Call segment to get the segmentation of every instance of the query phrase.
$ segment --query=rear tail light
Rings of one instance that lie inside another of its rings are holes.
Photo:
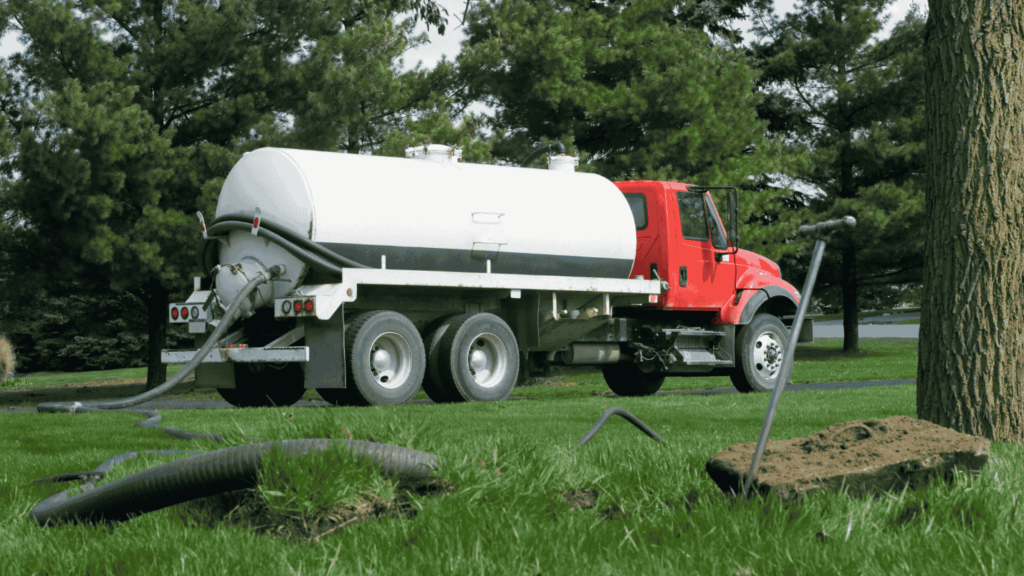
[[[173,320],[177,320],[179,316],[179,310],[175,307],[171,309],[171,316]]]
[[[191,309],[191,314],[194,319],[197,319],[199,316],[199,311],[197,307],[193,306]]]
[[[182,307],[181,310],[181,317],[186,320],[189,316],[189,311],[187,307]]]
[[[279,311],[274,312],[277,317],[300,317],[313,316],[315,313],[315,299],[310,297],[294,300],[290,299],[282,300],[276,300],[279,304]]]

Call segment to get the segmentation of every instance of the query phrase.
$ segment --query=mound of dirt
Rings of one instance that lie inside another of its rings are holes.
[[[809,436],[767,443],[753,487],[761,494],[773,493],[785,500],[821,490],[846,492],[853,497],[921,487],[934,477],[952,479],[954,469],[978,473],[989,458],[990,440],[960,433],[925,421],[902,416],[895,416],[880,420],[864,420],[836,424]],[[724,492],[741,493],[756,446],[755,441],[731,446],[714,455],[707,463],[706,471]]]

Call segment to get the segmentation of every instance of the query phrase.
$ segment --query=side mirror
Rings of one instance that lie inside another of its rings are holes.
[[[738,222],[738,189],[731,186],[728,190],[728,204],[729,220],[727,226],[727,235],[731,246],[738,249],[739,245]]]

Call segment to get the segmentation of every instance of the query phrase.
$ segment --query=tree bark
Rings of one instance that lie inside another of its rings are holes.
[[[925,261],[917,388],[917,417],[966,433],[1009,442],[1024,441],[1024,407],[1021,380],[1024,375],[1024,237],[1024,27],[1024,4],[1017,0],[963,2],[959,0],[930,0],[925,47],[927,63],[926,90],[927,140]]]
[[[854,139],[851,127],[852,121],[846,88],[848,71],[846,59],[841,59],[837,64],[837,80],[836,97],[839,110],[839,140],[841,144],[837,160],[839,167],[839,185],[838,196],[843,199],[855,197],[858,192],[853,180],[854,169],[852,152]],[[843,352],[859,352],[859,304],[856,259],[856,248],[853,237],[849,237],[842,250],[842,263],[841,282],[843,313]],[[838,3],[833,6],[833,15],[837,23],[842,23],[846,17],[844,4]]]
[[[161,352],[166,346],[168,303],[169,292],[157,279],[150,279],[146,286],[145,296],[147,311],[148,343],[147,377],[146,390],[150,390],[165,382],[167,371],[166,366],[161,360]]]

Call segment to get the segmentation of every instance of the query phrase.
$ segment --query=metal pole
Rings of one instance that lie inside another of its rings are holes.
[[[796,345],[806,312],[810,302],[813,288],[824,252],[826,241],[824,237],[819,237],[816,241],[809,271],[805,283],[797,313],[792,326],[782,365],[776,379],[777,384],[772,392],[768,408],[748,474],[743,487],[743,493],[745,497],[757,475],[757,470],[768,439],[781,394],[789,380],[792,373]],[[848,216],[843,219],[821,223],[814,226],[801,226],[799,233],[822,233],[842,225],[855,226],[855,218]]]

